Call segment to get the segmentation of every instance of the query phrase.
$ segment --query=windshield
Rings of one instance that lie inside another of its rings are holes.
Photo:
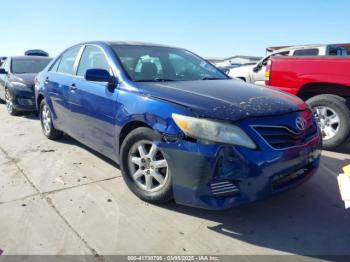
[[[174,81],[208,80],[217,79],[229,79],[226,75],[218,69],[204,60],[185,50],[173,48],[148,46],[130,46],[116,45],[112,47],[120,60],[124,69],[132,81],[139,82]]]
[[[44,69],[48,64],[51,60],[52,59],[32,59],[27,58],[23,59],[12,59],[11,72],[14,74],[37,73],[38,73]]]

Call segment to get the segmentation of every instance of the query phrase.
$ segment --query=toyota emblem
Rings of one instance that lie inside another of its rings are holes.
[[[300,131],[304,131],[306,128],[306,120],[304,118],[300,117],[299,117],[297,118],[296,119],[296,126]]]

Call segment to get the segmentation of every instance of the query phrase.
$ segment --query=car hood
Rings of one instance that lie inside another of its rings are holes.
[[[304,110],[307,108],[306,104],[297,97],[276,90],[244,83],[245,82],[234,80],[207,80],[205,81],[183,81],[155,83],[136,83],[139,90],[145,95],[150,96],[178,104],[188,108],[199,116],[203,117],[234,121],[249,117],[253,117],[277,115]]]
[[[31,86],[35,85],[34,84],[34,79],[37,74],[13,74],[11,78],[11,81],[19,82],[26,85]]]

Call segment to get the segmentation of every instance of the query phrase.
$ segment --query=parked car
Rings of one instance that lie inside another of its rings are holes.
[[[343,144],[349,136],[350,130],[350,113],[349,108],[350,86],[350,57],[303,57],[297,58],[277,57],[273,57],[268,64],[266,71],[266,84],[277,89],[296,95],[308,103],[314,109],[323,137],[323,146],[330,149],[335,148]]]
[[[0,57],[0,66],[4,63],[7,58],[8,57]]]
[[[65,51],[37,76],[36,87],[36,99],[44,135],[50,139],[58,139],[65,133],[113,160],[119,164],[126,184],[139,198],[152,203],[163,203],[172,199],[181,204],[211,209],[222,209],[257,200],[294,187],[305,181],[315,173],[319,164],[321,138],[314,116],[305,103],[298,98],[272,89],[262,88],[231,79],[216,68],[191,52],[182,49],[150,44],[115,42],[88,42],[71,47]]]
[[[27,56],[40,56],[49,57],[49,54],[46,52],[42,50],[36,49],[32,49],[34,50],[27,50],[24,55]]]
[[[334,45],[306,45],[304,46],[294,46],[280,49],[262,58],[259,62],[254,65],[240,67],[231,69],[228,76],[235,78],[239,78],[249,83],[260,85],[265,85],[265,72],[267,63],[271,57],[280,56],[343,56],[347,56],[347,51],[345,48]]]
[[[9,114],[16,115],[25,111],[36,111],[34,95],[34,79],[35,75],[46,67],[51,60],[52,59],[46,57],[24,56],[20,56],[16,57],[9,57],[0,68],[0,100],[6,103],[6,107]]]

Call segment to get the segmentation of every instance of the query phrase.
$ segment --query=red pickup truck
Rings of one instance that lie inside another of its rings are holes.
[[[350,130],[350,57],[272,57],[266,68],[265,79],[266,85],[295,95],[306,101],[314,111],[322,132],[324,148],[334,148],[344,143],[349,138]]]

